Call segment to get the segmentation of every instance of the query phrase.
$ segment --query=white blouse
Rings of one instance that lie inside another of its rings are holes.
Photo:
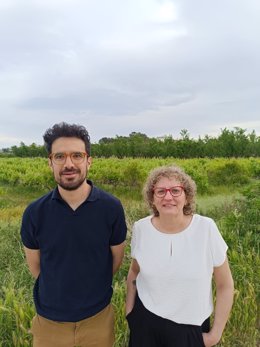
[[[179,233],[171,234],[162,233],[154,227],[151,220],[152,216],[146,217],[134,223],[131,246],[131,251],[132,257],[136,259],[140,267],[140,271],[137,277],[136,282],[138,294],[142,302],[147,309],[157,315],[171,320],[178,323],[200,325],[210,316],[213,310],[212,289],[212,276],[214,268],[223,264],[226,257],[227,246],[220,233],[215,223],[212,219],[195,214],[192,218],[191,222],[187,228]]]

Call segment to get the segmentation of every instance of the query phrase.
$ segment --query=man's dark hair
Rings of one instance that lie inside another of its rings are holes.
[[[76,124],[70,124],[63,122],[61,122],[61,123],[53,125],[54,126],[48,129],[47,129],[43,136],[44,142],[45,147],[49,155],[50,154],[51,154],[52,149],[52,145],[55,140],[61,137],[73,137],[81,139],[85,144],[86,151],[89,157],[90,155],[90,137],[88,132],[84,126]]]

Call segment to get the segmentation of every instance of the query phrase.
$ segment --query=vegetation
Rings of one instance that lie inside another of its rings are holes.
[[[175,163],[183,167],[198,182],[198,212],[209,216],[215,219],[229,247],[229,259],[235,283],[235,300],[230,319],[219,347],[259,347],[259,331],[260,317],[259,313],[260,285],[259,281],[260,275],[260,227],[259,222],[260,212],[260,159],[255,158],[243,159],[203,159],[177,160],[172,158],[160,159],[133,159],[102,158],[94,160],[89,174],[95,183],[118,196],[123,203],[126,213],[128,228],[128,234],[126,254],[122,267],[113,280],[114,292],[113,301],[116,312],[116,347],[127,347],[128,331],[127,324],[124,317],[125,281],[130,261],[130,247],[131,227],[133,222],[149,213],[141,198],[141,188],[145,177],[150,169],[158,165]],[[22,213],[27,204],[52,188],[54,184],[45,159],[41,158],[0,158],[0,213],[1,217],[0,228],[0,347],[22,347],[31,346],[31,335],[29,331],[32,318],[35,312],[32,297],[33,281],[26,266],[19,232]]]
[[[125,158],[121,159],[117,158],[94,158],[91,168],[89,176],[97,185],[108,186],[107,189],[112,189],[119,188],[127,194],[134,192],[133,187],[140,190],[149,171],[156,166],[174,164],[181,166],[193,177],[197,184],[199,193],[209,194],[212,186],[226,186],[232,184],[238,187],[244,184],[249,183],[250,179],[260,178],[260,158],[227,159],[221,158],[213,160],[209,159],[190,159],[160,158],[147,159],[139,158]],[[0,158],[0,182],[16,185],[26,186],[41,189],[50,189],[54,186],[54,182],[52,174],[47,164],[47,160],[43,158]]]
[[[235,157],[260,157],[260,137],[256,136],[255,131],[246,135],[246,130],[237,127],[233,130],[223,129],[218,137],[211,137],[207,135],[203,138],[195,139],[190,138],[188,131],[184,128],[180,133],[180,139],[174,139],[171,135],[160,138],[150,138],[145,134],[138,132],[133,132],[127,136],[117,136],[114,138],[101,138],[99,142],[92,145],[92,154],[96,157],[103,157],[107,158],[113,156],[120,158],[129,157],[137,158],[138,157],[144,157],[148,158],[157,157],[165,158],[169,157],[182,158],[209,158],[224,157],[228,158]],[[2,149],[2,156],[33,157],[46,157],[47,154],[45,148],[34,143],[27,147],[23,142],[18,146],[14,146]]]

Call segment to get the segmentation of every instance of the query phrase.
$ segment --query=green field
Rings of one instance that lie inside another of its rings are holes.
[[[95,159],[89,175],[95,184],[111,192],[120,198],[125,208],[128,227],[128,235],[126,253],[122,267],[114,279],[114,292],[113,301],[116,311],[116,347],[127,347],[128,331],[127,324],[124,316],[125,282],[130,260],[129,249],[129,242],[131,235],[131,227],[134,221],[150,213],[142,202],[141,191],[144,180],[149,170],[156,166],[175,163],[181,166],[194,178],[198,186],[197,212],[214,218],[218,225],[229,247],[228,253],[235,284],[235,297],[233,309],[228,324],[221,342],[218,346],[227,347],[259,347],[260,258],[259,254],[260,230],[260,159],[201,159],[177,160],[172,158],[164,159],[125,159],[109,158],[107,159]],[[34,308],[32,300],[32,291],[33,281],[26,267],[19,232],[22,213],[29,202],[39,197],[54,186],[51,174],[48,168],[46,159],[34,158],[35,159],[0,158],[0,347],[20,347],[31,346],[31,336],[29,332],[31,319],[34,314]]]

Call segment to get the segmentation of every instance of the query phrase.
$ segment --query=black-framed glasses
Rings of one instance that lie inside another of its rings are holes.
[[[66,161],[68,156],[69,156],[73,164],[78,164],[82,163],[87,156],[87,152],[56,152],[58,153],[53,153],[50,155],[49,156],[50,160],[54,162],[55,164],[59,165],[63,165]]]
[[[154,195],[159,198],[164,198],[169,190],[170,194],[174,197],[177,197],[181,195],[185,187],[178,185],[176,186],[175,186],[168,188],[161,187],[157,187],[153,189]]]

